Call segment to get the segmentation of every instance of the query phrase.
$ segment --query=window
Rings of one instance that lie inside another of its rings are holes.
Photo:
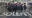
[[[17,2],[17,0],[14,0],[14,2]]]
[[[8,2],[11,0],[4,0]]]
[[[14,0],[14,2],[20,1],[24,1],[22,0]]]
[[[20,0],[22,1],[24,0]]]

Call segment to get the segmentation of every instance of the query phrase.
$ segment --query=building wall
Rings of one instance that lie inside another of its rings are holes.
[[[26,2],[31,0],[13,0],[16,2],[18,1],[19,2]],[[5,0],[6,3],[7,2],[14,1],[12,0]],[[2,0],[3,3],[4,1],[4,0]],[[0,1],[1,2],[1,0]]]

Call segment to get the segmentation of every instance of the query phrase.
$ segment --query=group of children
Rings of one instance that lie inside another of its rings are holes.
[[[26,4],[25,2],[23,7],[22,4],[23,5],[24,4],[19,3],[19,5],[17,2],[16,4],[12,4],[8,5],[8,8],[7,8],[9,12],[12,12],[12,14],[14,10],[16,12],[14,13],[15,15],[17,10],[21,10],[22,13],[24,7],[25,12],[26,11],[26,7],[27,9]]]

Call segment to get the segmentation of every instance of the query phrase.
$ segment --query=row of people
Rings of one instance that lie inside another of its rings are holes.
[[[14,10],[16,14],[16,10],[21,10],[22,13],[23,7],[25,8],[23,9],[26,10],[26,5],[25,4],[27,3],[24,3],[24,5],[25,6],[22,6],[23,4],[20,3],[19,4],[15,3],[17,4],[12,4],[7,7],[9,8],[7,8],[10,13],[12,10],[12,14]]]

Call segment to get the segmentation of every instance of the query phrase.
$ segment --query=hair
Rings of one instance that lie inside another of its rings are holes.
[[[24,4],[26,4],[25,2]]]

